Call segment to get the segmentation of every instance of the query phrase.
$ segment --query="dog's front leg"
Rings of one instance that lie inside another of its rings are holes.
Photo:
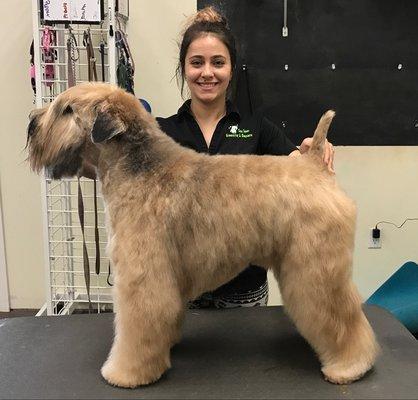
[[[110,384],[122,387],[134,387],[151,383],[159,379],[164,372],[170,367],[170,347],[178,340],[180,325],[183,313],[183,306],[174,280],[170,273],[170,268],[155,266],[141,274],[136,274],[126,270],[122,273],[116,273],[114,298],[116,315],[115,320],[115,335],[113,345],[108,358],[101,370],[102,375]]]

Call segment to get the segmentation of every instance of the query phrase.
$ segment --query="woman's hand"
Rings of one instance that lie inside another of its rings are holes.
[[[327,166],[330,172],[335,173],[334,168],[334,149],[332,144],[326,140],[324,146],[324,151],[323,160],[324,162]],[[312,137],[308,137],[303,140],[299,148],[299,150],[301,154],[305,153],[311,148],[313,139]]]

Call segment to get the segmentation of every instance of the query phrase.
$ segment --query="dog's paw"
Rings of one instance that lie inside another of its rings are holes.
[[[137,369],[120,367],[115,363],[111,361],[107,361],[101,369],[101,373],[104,379],[111,385],[126,388],[134,388],[136,387],[150,384],[156,381],[161,377],[162,373],[158,374],[154,374],[151,372],[141,371],[141,372]]]
[[[363,377],[366,372],[371,369],[372,365],[365,363],[356,363],[348,365],[332,365],[321,368],[326,380],[332,383],[337,384],[348,384],[357,380]]]

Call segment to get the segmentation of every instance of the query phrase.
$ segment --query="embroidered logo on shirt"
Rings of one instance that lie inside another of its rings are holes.
[[[239,129],[237,124],[229,127],[229,133],[227,132],[225,136],[227,138],[241,138],[246,139],[251,137],[254,135],[247,129]]]

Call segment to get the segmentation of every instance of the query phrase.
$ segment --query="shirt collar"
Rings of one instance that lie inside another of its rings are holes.
[[[240,115],[238,110],[235,104],[233,104],[230,100],[226,100],[226,117],[228,117],[232,114],[234,114],[240,118]],[[182,106],[178,109],[177,116],[179,117],[186,114],[192,115],[190,107],[191,103],[191,102],[190,98],[189,100],[185,101]]]

